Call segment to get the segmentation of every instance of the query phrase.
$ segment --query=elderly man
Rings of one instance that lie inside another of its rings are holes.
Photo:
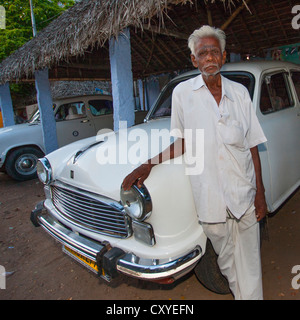
[[[205,233],[210,240],[218,256],[218,262],[221,272],[226,276],[235,299],[263,299],[261,273],[259,227],[258,221],[265,217],[267,210],[261,173],[260,160],[257,145],[266,141],[265,137],[256,117],[249,94],[246,88],[239,84],[225,78],[220,74],[220,70],[226,59],[225,42],[225,35],[223,31],[209,26],[204,26],[193,32],[189,38],[188,44],[191,51],[191,58],[193,65],[201,71],[201,75],[181,83],[174,89],[172,99],[172,106],[171,129],[177,129],[178,134],[177,139],[168,149],[139,167],[126,177],[123,182],[123,189],[129,189],[135,182],[139,188],[148,176],[153,166],[164,159],[177,157],[184,152],[187,143],[195,148],[197,141],[185,141],[190,137],[184,137],[185,129],[195,130],[204,128],[204,169],[201,174],[191,175],[190,179],[199,220]]]

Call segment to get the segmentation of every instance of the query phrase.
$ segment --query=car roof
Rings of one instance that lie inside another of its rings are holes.
[[[112,99],[112,96],[110,95],[99,94],[95,94],[93,95],[82,95],[66,96],[58,97],[54,99],[53,98],[54,102],[63,101],[71,100],[76,99],[99,99],[97,98],[104,99]]]
[[[249,72],[255,74],[260,74],[264,71],[271,69],[286,69],[284,68],[293,69],[300,69],[300,65],[295,64],[290,62],[281,61],[267,60],[258,60],[256,61],[247,61],[235,62],[227,63],[223,65],[221,71],[240,71]],[[173,80],[176,81],[182,78],[199,74],[200,73],[198,69],[194,69],[194,70],[183,73],[174,78]]]
[[[253,73],[258,72],[260,73],[269,69],[286,69],[284,68],[293,69],[300,69],[300,65],[295,64],[290,62],[273,60],[258,60],[256,61],[245,61],[225,64],[222,68],[223,71],[229,71],[233,70],[235,71],[239,70],[244,71],[248,71]]]

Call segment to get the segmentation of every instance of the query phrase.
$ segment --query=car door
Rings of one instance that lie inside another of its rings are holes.
[[[88,100],[88,108],[91,114],[92,122],[93,122],[96,133],[100,130],[107,129],[113,130],[114,125],[113,122],[113,105],[112,98],[108,96],[104,96],[102,97],[98,97],[92,98]]]
[[[83,100],[77,100],[79,101],[70,102],[62,104],[56,109],[55,115],[57,132],[57,136],[59,147],[63,146],[72,142],[95,135],[95,129],[92,122],[89,118],[86,112],[86,106]]]
[[[278,207],[299,184],[300,174],[300,139],[299,95],[297,96],[295,87],[292,80],[293,75],[286,71],[269,72],[264,74],[262,78],[260,97],[260,107],[258,111],[258,117],[268,140],[266,144],[267,148],[268,167],[262,168],[269,171],[265,173],[268,177],[269,189],[269,206],[272,211],[278,208]],[[298,79],[298,86],[300,85],[299,76],[299,70],[294,76],[294,79]]]

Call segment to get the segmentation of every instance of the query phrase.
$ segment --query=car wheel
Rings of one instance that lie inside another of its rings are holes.
[[[221,274],[219,267],[217,263],[217,256],[209,239],[207,239],[206,247],[206,251],[204,255],[200,260],[196,266],[194,270],[197,277],[200,282],[208,289],[216,293],[221,294],[227,294],[231,293],[227,279]]]
[[[33,147],[24,147],[15,150],[10,153],[7,158],[5,166],[6,172],[10,176],[14,179],[19,181],[23,181],[33,179],[37,177],[36,170],[36,165],[38,159],[45,155],[38,149]]]

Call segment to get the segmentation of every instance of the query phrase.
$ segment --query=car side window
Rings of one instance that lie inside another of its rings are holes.
[[[296,92],[298,99],[299,102],[300,100],[300,72],[293,71],[292,74],[292,81],[293,81]]]
[[[260,109],[263,114],[275,112],[293,106],[293,101],[289,85],[288,84],[288,74],[283,72],[279,73],[265,76],[261,86]]]
[[[85,106],[84,102],[79,101],[81,102],[74,102],[61,105],[58,109],[55,115],[55,117],[56,121],[67,120],[71,120],[86,117],[86,113]]]
[[[89,100],[89,107],[91,112],[93,116],[100,116],[104,115],[113,114],[113,103],[111,100],[101,99],[103,100],[98,99],[100,100]]]

